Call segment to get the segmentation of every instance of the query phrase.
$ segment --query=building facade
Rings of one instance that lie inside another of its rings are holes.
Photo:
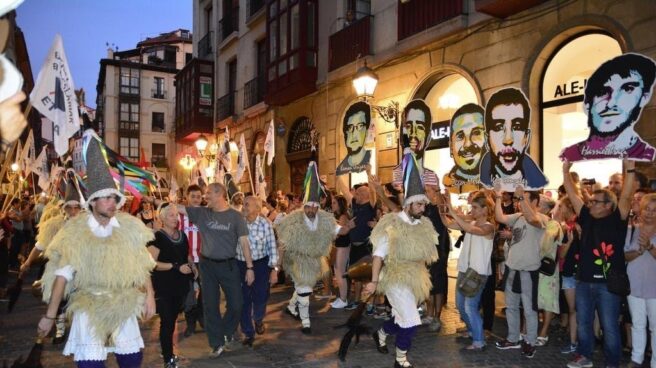
[[[176,98],[174,84],[175,76],[192,58],[192,34],[187,30],[179,29],[152,38],[148,38],[138,43],[134,49],[120,51],[108,49],[107,58],[100,60],[100,70],[97,88],[97,109],[96,114],[99,132],[108,146],[123,156],[135,162],[146,160],[149,166],[164,172],[176,165],[173,158],[177,150],[174,137],[175,131],[174,123]]]
[[[601,63],[622,53],[637,52],[656,59],[656,39],[647,35],[656,25],[656,3],[648,0],[600,1],[567,0],[530,0],[519,2],[499,0],[346,0],[328,1],[306,0],[267,0],[262,15],[249,21],[248,11],[238,7],[262,1],[194,1],[194,28],[203,24],[216,25],[215,78],[216,103],[214,121],[219,130],[227,124],[235,140],[240,132],[245,132],[252,148],[269,120],[274,119],[278,131],[274,169],[266,175],[273,188],[298,191],[308,161],[311,131],[318,132],[319,172],[327,176],[329,186],[335,186],[335,167],[347,154],[341,127],[346,108],[358,99],[352,85],[353,75],[365,63],[378,75],[378,86],[370,103],[374,105],[403,107],[413,99],[423,98],[430,107],[434,123],[448,121],[459,106],[471,102],[484,106],[491,94],[504,87],[519,87],[530,100],[531,113],[529,153],[550,179],[549,189],[556,189],[562,181],[561,166],[558,156],[561,149],[587,136],[587,124],[582,104],[585,81]],[[393,168],[399,163],[398,124],[375,113],[376,141],[371,146],[374,169],[384,182],[391,181]],[[608,176],[622,169],[619,159],[576,164],[574,168],[581,176],[606,183]],[[441,176],[454,166],[447,147],[427,151],[424,165]],[[636,130],[652,145],[656,144],[656,108],[653,100],[644,109]],[[265,75],[266,94],[260,107],[247,107],[243,101],[248,80]],[[640,165],[650,178],[656,178],[656,170],[651,163]],[[226,36],[225,31],[231,15],[239,26]],[[263,40],[266,63],[260,67],[260,44]],[[352,184],[364,179],[356,174],[345,178]],[[211,16],[203,18],[202,11],[212,2]]]

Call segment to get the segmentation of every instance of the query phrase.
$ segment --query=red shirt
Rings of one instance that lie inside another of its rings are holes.
[[[194,263],[198,263],[201,250],[201,240],[198,228],[196,225],[191,222],[187,216],[180,214],[179,217],[179,230],[183,231],[186,235],[188,239],[188,255],[192,258]]]

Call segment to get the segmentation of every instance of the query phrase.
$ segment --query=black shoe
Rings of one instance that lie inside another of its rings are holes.
[[[522,355],[527,358],[533,358],[535,355],[536,348],[532,345],[527,343],[523,343],[522,350]]]
[[[252,347],[254,342],[254,337],[246,337],[242,342],[243,345],[245,346]]]
[[[302,327],[301,330],[302,333],[306,335],[310,335],[311,333],[311,328],[309,327]]]
[[[192,325],[187,325],[187,327],[185,331],[184,332],[183,336],[187,338],[191,336],[195,333],[195,323]]]
[[[58,336],[53,338],[52,343],[54,345],[58,345],[64,342],[65,341],[65,337],[63,336]]]
[[[261,335],[265,333],[265,326],[263,322],[261,321],[256,321],[255,324],[255,330],[257,334]]]
[[[173,359],[172,359],[164,364],[164,368],[178,368],[177,362]]]
[[[376,346],[378,352],[382,353],[383,354],[387,354],[390,352],[389,351],[386,345],[381,345],[380,342],[379,338],[378,331],[375,331],[372,335],[372,337]]]
[[[411,368],[415,367],[411,364],[407,366],[402,366],[399,362],[395,360],[394,368]]]

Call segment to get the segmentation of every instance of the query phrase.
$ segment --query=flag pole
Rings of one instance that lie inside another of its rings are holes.
[[[252,193],[255,194],[256,192],[255,188],[253,184],[253,181],[251,172],[250,167],[250,163],[247,163],[246,167],[247,169],[249,180],[251,188]]]

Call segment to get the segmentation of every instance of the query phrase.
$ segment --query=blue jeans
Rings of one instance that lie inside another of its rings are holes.
[[[578,342],[577,353],[589,359],[592,359],[595,339],[593,330],[594,312],[597,311],[603,331],[604,345],[604,350],[606,361],[606,365],[619,366],[622,351],[619,325],[620,305],[621,297],[608,291],[606,283],[593,283],[577,281],[576,288],[576,311]]]
[[[468,331],[473,340],[473,344],[478,347],[481,347],[485,345],[483,326],[483,321],[479,312],[480,302],[486,280],[484,280],[480,289],[473,297],[465,297],[458,289],[456,295],[456,304],[461,318],[466,325]],[[459,272],[458,276],[458,280],[464,277],[464,273]],[[486,278],[488,276],[482,276]]]
[[[247,338],[254,337],[255,332],[254,330],[253,321],[262,322],[266,312],[266,306],[269,296],[269,281],[270,269],[268,265],[269,256],[253,261],[253,267],[255,280],[250,287],[245,281],[246,267],[246,263],[241,261],[237,262],[239,267],[243,299],[243,305],[240,323],[242,332]]]

